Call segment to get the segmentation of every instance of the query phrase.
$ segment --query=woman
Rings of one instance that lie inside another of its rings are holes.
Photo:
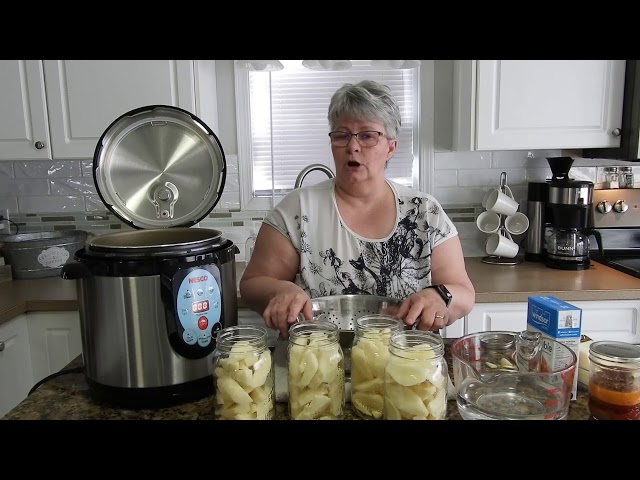
[[[279,202],[267,215],[257,237],[253,253],[240,282],[240,293],[250,308],[263,315],[267,327],[278,329],[286,339],[289,327],[301,311],[307,320],[313,320],[311,297],[345,294],[370,294],[404,299],[396,316],[409,326],[417,322],[420,330],[439,330],[469,313],[474,304],[475,292],[466,272],[462,250],[455,226],[432,196],[387,180],[384,170],[397,149],[396,137],[401,124],[401,115],[395,99],[387,86],[366,80],[355,84],[346,84],[333,94],[328,111],[329,134],[336,171],[336,177],[315,185],[294,190]]]

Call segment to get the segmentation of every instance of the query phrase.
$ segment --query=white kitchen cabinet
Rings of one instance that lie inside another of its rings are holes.
[[[588,336],[594,340],[613,340],[631,343],[640,343],[640,300],[609,300],[605,301],[567,301],[573,305],[582,309],[582,318],[581,333]],[[515,302],[513,303],[477,303],[465,320],[465,334],[486,331],[504,330],[509,331],[521,331],[526,329],[527,309],[527,302]]]
[[[27,315],[23,314],[8,322],[0,325],[0,417],[2,417],[22,401],[27,395],[34,383],[31,362],[27,319]]]
[[[92,158],[99,138],[111,123],[122,114],[135,108],[158,104],[176,106],[195,114],[213,130],[217,130],[217,110],[215,76],[215,61],[169,60],[2,60],[0,66],[0,160],[57,159]]]
[[[51,374],[57,372],[66,366],[82,352],[79,312],[75,311],[61,311],[59,312],[28,312],[28,320],[29,340],[34,384]]]
[[[0,60],[0,159],[18,160],[41,159],[51,159],[51,154],[44,80],[43,62],[39,60]]]
[[[620,146],[625,68],[625,60],[456,60],[454,64],[454,150],[500,150],[609,148]]]

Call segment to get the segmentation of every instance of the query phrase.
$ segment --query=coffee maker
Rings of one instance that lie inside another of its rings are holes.
[[[546,256],[545,243],[545,233],[547,225],[552,221],[552,213],[548,206],[549,181],[545,182],[528,182],[527,205],[527,213],[530,223],[526,238],[524,260],[532,262],[543,262]]]
[[[589,253],[589,237],[594,236],[601,250],[601,242],[600,233],[596,230],[587,228],[591,205],[594,186],[593,182],[582,180],[574,180],[569,177],[569,171],[573,162],[572,157],[547,157],[552,173],[552,177],[548,182],[548,191],[547,206],[551,214],[545,238],[545,244],[546,252],[544,262],[547,267],[566,270],[581,270],[586,269],[590,266]]]

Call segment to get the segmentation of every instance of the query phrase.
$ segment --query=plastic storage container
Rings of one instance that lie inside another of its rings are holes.
[[[354,338],[351,349],[351,404],[356,414],[364,419],[381,419],[383,415],[384,395],[384,371],[389,354],[388,349],[390,337],[394,333],[404,330],[404,325],[402,321],[390,315],[380,314],[369,314],[355,320]]]
[[[443,356],[444,352],[443,340],[439,335],[426,331],[410,330],[395,333],[390,337],[389,354],[385,369],[384,396],[384,420],[446,420],[448,372],[446,362]]]
[[[345,383],[344,354],[339,342],[339,331],[337,325],[329,322],[298,322],[289,329],[289,340],[287,352],[288,385],[289,391],[289,415],[292,420],[341,419],[344,415],[345,399]]]
[[[267,346],[267,331],[264,326],[240,325],[225,328],[218,333],[216,348],[212,357],[215,392],[215,419],[255,420],[271,420],[275,412],[274,371],[271,353]]]
[[[593,418],[603,420],[640,420],[640,347],[629,343],[613,341],[598,341],[590,344],[589,349],[589,409]]]

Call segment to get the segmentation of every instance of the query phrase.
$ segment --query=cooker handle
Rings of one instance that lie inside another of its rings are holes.
[[[92,275],[90,270],[84,263],[76,262],[71,262],[63,266],[61,273],[61,277],[64,279],[77,279],[86,278]]]

